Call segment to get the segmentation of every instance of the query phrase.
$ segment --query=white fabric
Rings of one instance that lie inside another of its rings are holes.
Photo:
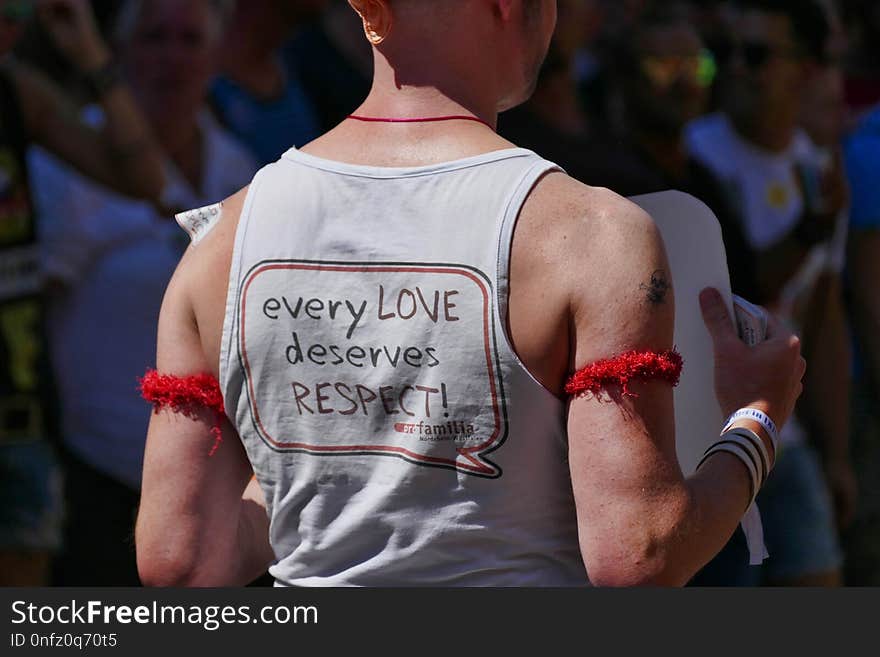
[[[164,290],[186,245],[185,237],[171,217],[160,216],[150,204],[126,198],[93,183],[39,148],[29,152],[34,197],[40,220],[41,261],[48,276],[62,286],[50,303],[48,325],[51,351],[62,408],[62,435],[66,444],[89,464],[134,488],[140,486],[144,441],[151,408],[139,397],[137,379],[155,362],[156,326]],[[202,190],[193,190],[169,162],[170,183],[165,198],[181,207],[193,207],[224,198],[246,185],[256,167],[248,153],[206,116],[200,122],[204,142]],[[92,108],[86,116],[91,123],[101,122],[100,112]]]
[[[682,357],[684,363],[679,383],[674,392],[677,455],[684,475],[692,474],[708,447],[717,441],[726,417],[715,394],[714,373],[714,350],[712,340],[703,320],[699,304],[699,294],[704,287],[714,287],[720,291],[733,318],[732,297],[725,249],[718,220],[706,205],[694,197],[680,192],[671,191],[634,197],[630,199],[650,214],[660,230],[671,270],[672,285],[675,292],[675,313],[674,342]]]
[[[699,292],[706,287],[714,287],[721,293],[733,319],[734,309],[725,248],[718,220],[706,205],[694,197],[676,190],[634,197],[630,199],[650,214],[661,232],[670,266],[676,306],[674,333],[674,342],[682,356],[684,364],[679,384],[674,391],[676,437],[676,451],[683,473],[687,476],[692,474],[708,448],[716,442],[726,417],[715,394],[714,375],[714,351],[711,337],[703,320],[699,304]],[[752,504],[742,522],[753,565],[766,558],[761,521],[757,506]]]
[[[798,222],[804,207],[794,168],[801,147],[798,143],[807,137],[801,133],[789,149],[778,153],[766,151],[747,142],[738,135],[728,119],[721,113],[698,119],[689,126],[686,133],[686,141],[691,154],[710,169],[735,195],[741,206],[745,235],[751,246],[757,250],[767,249],[784,237]]]
[[[505,336],[509,245],[518,210],[538,177],[555,167],[525,149],[510,149],[453,162],[414,168],[382,168],[340,164],[294,150],[256,175],[239,222],[231,273],[220,376],[228,415],[234,420],[267,499],[276,561],[270,571],[280,585],[433,585],[564,586],[589,584],[578,544],[576,516],[567,461],[564,403],[535,381],[517,359]]]
[[[804,131],[798,130],[789,148],[779,153],[767,151],[745,141],[735,130],[727,117],[722,114],[713,114],[693,121],[686,131],[686,143],[691,154],[716,174],[741,203],[746,238],[755,250],[767,249],[785,236],[797,223],[804,209],[803,194],[795,176],[797,167],[806,165],[816,172],[828,167],[828,153],[814,144]],[[844,269],[847,231],[846,211],[838,220],[834,236],[829,242],[817,245],[809,258],[819,260],[823,269],[840,272]],[[817,265],[805,265],[805,269],[811,269]]]
[[[760,565],[770,556],[764,540],[764,533],[762,520],[757,503],[752,503],[749,507],[741,523],[742,528],[746,538],[747,546],[750,556],[749,565],[754,566]]]

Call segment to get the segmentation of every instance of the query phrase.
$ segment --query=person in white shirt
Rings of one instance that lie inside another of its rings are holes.
[[[686,137],[691,154],[712,171],[738,205],[741,226],[753,252],[760,302],[778,313],[792,330],[803,336],[808,349],[822,352],[814,360],[825,363],[824,354],[836,355],[842,367],[811,369],[807,376],[803,401],[781,436],[785,449],[780,466],[759,498],[770,557],[762,573],[745,574],[745,582],[767,581],[778,584],[839,585],[842,560],[835,517],[844,525],[854,505],[853,477],[847,448],[849,431],[847,347],[840,282],[845,246],[845,221],[841,221],[844,200],[838,193],[820,208],[812,191],[830,188],[841,169],[818,169],[817,148],[798,125],[805,86],[824,57],[829,27],[823,10],[812,2],[781,0],[741,0],[733,29],[737,46],[726,64],[724,111],[697,120],[689,126]],[[814,447],[821,448],[821,461],[833,494],[833,505]]]
[[[185,248],[185,238],[167,210],[119,194],[90,181],[43,150],[30,153],[35,201],[40,212],[42,261],[50,283],[49,327],[50,347],[61,403],[63,444],[65,448],[67,521],[64,544],[56,571],[59,585],[134,585],[138,583],[130,540],[140,488],[145,433],[149,415],[137,391],[137,379],[155,358],[156,320],[165,288]],[[212,0],[184,3],[173,0],[130,1],[122,10],[118,34],[125,74],[165,153],[167,182],[161,204],[176,208],[203,206],[224,198],[249,180],[257,166],[245,148],[219,127],[204,105],[224,16]],[[85,111],[85,121],[100,125],[104,114],[94,106]]]

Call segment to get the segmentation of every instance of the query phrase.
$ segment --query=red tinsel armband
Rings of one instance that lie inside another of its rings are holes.
[[[683,362],[681,355],[674,349],[666,352],[640,351],[629,351],[613,358],[600,360],[576,372],[566,383],[565,392],[573,397],[580,397],[590,394],[598,395],[602,390],[621,389],[625,396],[636,397],[628,387],[634,382],[658,381],[665,382],[674,387],[679,383]]]
[[[140,389],[142,397],[153,404],[155,410],[167,409],[194,419],[200,410],[209,410],[214,412],[214,423],[211,432],[216,440],[208,456],[214,456],[222,439],[222,423],[225,412],[225,408],[219,383],[213,375],[205,374],[186,376],[163,375],[153,370],[148,370],[143,378],[139,379]]]

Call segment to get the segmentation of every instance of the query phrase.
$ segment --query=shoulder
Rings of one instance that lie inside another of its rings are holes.
[[[559,171],[545,175],[533,188],[521,211],[514,231],[511,250],[508,318],[511,337],[518,354],[531,373],[549,389],[560,394],[565,379],[575,363],[581,364],[629,349],[659,345],[661,341],[647,342],[634,325],[641,322],[631,311],[642,306],[654,273],[665,267],[662,243],[651,217],[635,204],[606,189],[587,186]],[[663,273],[654,276],[660,283]]]
[[[671,279],[663,239],[657,224],[649,214],[635,203],[603,188],[590,187],[560,173],[547,175],[536,187],[523,212],[524,243],[532,242],[535,248],[529,249],[536,271],[543,271],[564,294],[573,319],[609,317],[609,321],[629,321],[641,313],[656,315],[654,305],[672,308]]]
[[[722,115],[718,114],[711,114],[696,119],[689,123],[685,129],[685,139],[688,144],[694,146],[701,145],[715,137],[719,136],[723,132],[724,122]]]
[[[181,260],[175,277],[180,280],[180,284],[186,287],[193,285],[201,288],[209,281],[215,280],[220,273],[225,285],[232,256],[236,234],[249,189],[246,187],[219,203],[220,213],[214,225],[196,242],[190,245]]]
[[[685,128],[685,136],[689,139],[693,138],[702,139],[708,138],[714,136],[729,134],[731,126],[728,117],[722,112],[717,111],[712,113],[701,116],[691,121]]]
[[[202,350],[213,372],[219,362],[219,348],[223,325],[231,265],[236,233],[249,188],[245,188],[223,201],[221,215],[215,226],[195,245],[191,245],[183,255],[167,288],[160,317],[160,338],[163,334],[167,339],[165,344],[192,342],[192,335],[200,342]]]
[[[658,229],[650,215],[637,204],[605,188],[586,185],[558,171],[547,175],[537,184],[522,211],[528,224],[538,227],[544,236],[543,240],[551,243],[560,254],[578,255],[582,258],[639,249],[654,250],[662,246]]]

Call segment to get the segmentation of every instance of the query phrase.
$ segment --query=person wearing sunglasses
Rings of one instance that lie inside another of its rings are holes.
[[[26,152],[32,145],[41,145],[88,176],[136,197],[158,201],[166,184],[161,156],[131,96],[121,82],[105,42],[100,38],[87,0],[0,0],[0,261],[3,265],[0,281],[0,585],[39,585],[47,582],[50,552],[58,546],[59,477],[47,439],[55,434],[52,395],[43,324],[43,279]],[[103,131],[92,130],[80,122],[66,95],[44,76],[10,56],[28,19],[38,17],[60,51],[75,65],[109,118]]]
[[[841,200],[821,210],[811,200],[808,171],[813,171],[816,147],[798,126],[806,87],[826,58],[831,25],[823,8],[812,0],[740,0],[733,18],[731,47],[720,51],[722,112],[693,121],[686,132],[689,151],[713,173],[737,202],[738,217],[753,259],[758,302],[772,308],[800,335],[818,363],[830,354],[841,354],[845,364],[848,349],[842,303],[819,292],[826,289],[838,289],[842,259],[832,266],[819,265],[831,286],[817,286],[814,265],[832,246]],[[848,473],[833,480],[844,484],[852,479],[847,455],[849,382],[846,367],[812,368],[806,379],[803,402],[782,435],[783,453],[778,468],[757,500],[763,513],[767,546],[772,556],[762,568],[735,575],[724,567],[714,573],[713,585],[734,583],[831,586],[840,584],[842,559],[834,508],[825,473]],[[835,491],[845,496],[852,486],[835,484]],[[848,501],[835,500],[846,517]]]
[[[644,174],[628,179],[642,181],[636,188],[621,180],[618,184],[612,183],[612,189],[624,190],[626,194],[641,194],[673,189],[684,191],[698,198],[711,208],[721,224],[731,272],[733,289],[745,299],[757,296],[753,272],[754,268],[733,204],[725,189],[705,166],[687,151],[683,136],[686,125],[704,113],[717,72],[717,65],[713,53],[708,50],[694,24],[693,9],[686,3],[664,3],[653,7],[638,19],[620,41],[615,53],[613,70],[616,88],[622,101],[625,147],[635,168]]]

